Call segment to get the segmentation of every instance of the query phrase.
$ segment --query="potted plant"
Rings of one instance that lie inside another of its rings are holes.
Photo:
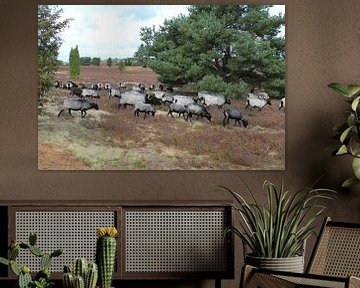
[[[12,242],[9,248],[8,253],[8,258],[0,257],[0,263],[9,266],[11,270],[18,278],[17,288],[48,288],[54,286],[54,282],[50,278],[51,273],[50,270],[50,266],[54,257],[58,257],[64,253],[64,249],[58,249],[50,253],[43,252],[38,246],[36,246],[37,241],[37,237],[36,233],[31,232],[29,236],[29,243],[21,242]],[[35,256],[40,258],[40,266],[41,270],[35,274],[34,280],[31,275],[30,272],[30,268],[26,265],[21,265],[17,262],[17,258],[19,255],[21,249],[28,251]]]
[[[350,105],[350,109],[347,117],[346,122],[337,125],[334,129],[337,133],[336,137],[338,138],[340,143],[336,149],[333,154],[338,156],[343,155],[350,155],[352,158],[352,168],[355,175],[343,182],[342,186],[347,187],[360,182],[360,111],[359,103],[360,99],[360,85],[346,85],[339,83],[331,83],[327,86],[339,94],[347,98],[348,102]]]
[[[285,190],[283,185],[278,189],[274,184],[267,180],[263,183],[267,196],[267,202],[264,206],[255,198],[254,194],[246,183],[242,180],[244,184],[246,192],[252,201],[248,201],[238,193],[224,186],[220,186],[231,194],[235,200],[233,207],[240,217],[239,227],[232,226],[226,229],[226,233],[232,232],[242,240],[244,247],[249,248],[244,250],[244,255],[245,263],[257,267],[275,270],[298,272],[302,273],[304,266],[304,250],[305,242],[314,231],[318,217],[322,215],[327,207],[318,204],[318,200],[329,199],[334,191],[327,189],[315,189],[311,187],[302,189],[293,194]],[[248,249],[250,253],[246,253]]]

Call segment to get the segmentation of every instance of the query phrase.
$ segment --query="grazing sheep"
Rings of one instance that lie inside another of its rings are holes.
[[[152,93],[146,94],[145,98],[145,102],[152,105],[156,105],[158,106],[162,104],[162,100],[158,98],[157,98],[155,94],[151,92]]]
[[[171,115],[171,117],[175,117],[171,114],[174,112],[178,114],[178,117],[182,116],[180,115],[182,114],[185,120],[185,113],[188,113],[188,109],[187,105],[185,105],[179,104],[175,102],[176,103],[171,103],[169,106],[169,110],[167,114],[167,115]]]
[[[110,83],[105,83],[104,88],[105,90],[109,91],[111,88],[112,87]]]
[[[79,86],[75,83],[71,81],[67,81],[64,86],[65,89],[69,90],[73,87],[77,87]]]
[[[120,90],[123,90],[127,89],[127,85],[125,84],[121,84],[123,83],[119,82],[118,87]]]
[[[134,105],[137,103],[145,103],[146,99],[146,95],[142,93],[133,91],[124,91],[126,92],[122,93],[121,94],[118,108],[119,110],[122,105],[125,109],[128,105]]]
[[[168,94],[165,94],[163,95],[161,100],[163,104],[170,104],[174,102],[174,97],[172,95]]]
[[[281,108],[285,109],[285,97],[281,99],[279,105],[279,111]]]
[[[186,118],[188,121],[189,117],[191,122],[192,116],[192,115],[196,115],[198,121],[199,117],[203,118],[204,117],[211,121],[211,115],[208,111],[206,107],[202,105],[194,103],[187,105],[187,113],[188,113]]]
[[[63,86],[63,85],[62,81],[58,80],[55,80],[54,83],[54,87],[57,88],[62,88]]]
[[[143,119],[147,118],[146,117],[146,115],[152,114],[152,116],[155,116],[156,111],[152,106],[151,104],[145,103],[136,103],[134,107],[134,116],[140,117],[139,116],[139,112],[144,113]]]
[[[173,100],[174,104],[175,102],[179,104],[185,105],[194,104],[195,102],[194,98],[190,96],[180,95],[173,95],[172,98],[173,96]]]
[[[97,103],[90,102],[86,100],[78,98],[66,98],[63,103],[63,107],[60,111],[58,115],[59,118],[62,113],[63,113],[65,109],[68,109],[68,112],[72,117],[71,110],[77,111],[81,111],[81,116],[83,119],[86,115],[86,111],[90,109],[94,109],[98,110],[99,109]]]
[[[219,108],[223,108],[221,107],[226,104],[231,104],[231,100],[230,99],[223,96],[224,95],[217,94],[213,94],[206,92],[198,92],[198,101],[204,105],[208,107],[213,106],[215,106]]]
[[[144,93],[145,89],[145,86],[141,83],[139,84],[137,85],[139,86],[134,86],[132,87],[132,91],[137,92]]]
[[[248,96],[246,101],[246,105],[245,108],[247,109],[249,106],[253,108],[258,108],[258,111],[261,111],[263,107],[265,107],[267,105],[271,106],[271,102],[270,99],[263,99],[251,97]]]
[[[75,95],[79,97],[83,96],[82,95],[82,91],[84,90],[79,87],[71,87],[70,91],[70,95]]]
[[[229,121],[230,119],[234,119],[235,121],[234,126],[238,123],[240,127],[241,125],[241,123],[246,128],[248,124],[248,122],[243,116],[240,110],[239,110],[235,108],[225,108],[223,114],[224,114],[223,125],[225,127],[227,123],[229,126]]]
[[[122,97],[121,96],[121,92],[117,89],[110,88],[109,91],[109,98],[113,97],[118,98]]]
[[[82,89],[82,91],[81,96],[84,97],[99,98],[100,98],[99,94],[96,90],[90,89]]]

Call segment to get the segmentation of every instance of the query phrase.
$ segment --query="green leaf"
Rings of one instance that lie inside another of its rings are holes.
[[[0,263],[5,265],[9,265],[9,260],[5,258],[1,257],[0,258]]]
[[[347,188],[353,185],[358,184],[360,183],[360,180],[355,177],[352,177],[343,182],[342,187]]]
[[[348,150],[346,145],[342,145],[338,150],[335,155],[341,155],[348,154]]]
[[[360,180],[360,158],[355,157],[353,160],[352,165],[353,170],[355,175],[357,178],[358,179]]]
[[[359,104],[360,98],[360,96],[359,96],[353,100],[351,106],[352,110],[355,111],[356,111],[357,108]]]
[[[351,95],[352,96],[353,96],[360,92],[360,85],[349,85],[348,84],[347,89]]]
[[[348,89],[348,86],[340,83],[331,83],[327,85],[329,86],[328,87],[332,89],[341,95],[346,97],[350,98],[352,95]]]
[[[354,127],[350,126],[352,127],[348,127],[345,131],[344,130],[340,137],[341,144],[342,142],[343,144],[346,139],[349,133],[352,129]]]

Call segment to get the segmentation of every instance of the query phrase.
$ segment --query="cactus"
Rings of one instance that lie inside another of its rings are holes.
[[[11,244],[8,251],[8,259],[0,257],[0,263],[10,266],[11,271],[18,277],[18,284],[19,288],[40,287],[37,283],[45,283],[45,285],[52,283],[50,280],[50,273],[49,268],[53,257],[59,256],[63,253],[63,249],[59,249],[50,254],[49,253],[45,253],[39,248],[35,246],[37,237],[35,233],[30,233],[29,240],[29,244],[23,242],[17,243],[15,241],[11,241]],[[38,257],[41,257],[41,264],[40,262],[41,270],[35,276],[35,281],[32,280],[29,267],[25,266],[19,267],[16,262],[20,249],[28,250],[29,252]]]
[[[50,254],[46,253],[44,253],[41,258],[41,262],[40,263],[41,269],[47,268],[48,269],[49,269],[51,264],[52,258]]]
[[[18,278],[18,284],[19,288],[28,288],[32,282],[32,280],[31,276],[29,272],[30,272],[28,267],[22,267],[21,271]]]
[[[98,269],[96,263],[88,262],[86,258],[77,258],[74,263],[74,270],[72,274],[71,270],[69,266],[64,266],[63,279],[63,284],[64,288],[79,288],[74,284],[76,280],[78,287],[89,288],[95,288],[96,286],[98,275]]]
[[[77,276],[82,276],[84,280],[85,278],[86,273],[88,266],[88,262],[86,258],[79,258],[77,259],[76,259],[74,267],[74,274]]]
[[[100,288],[110,288],[111,286],[112,276],[114,269],[116,254],[116,239],[117,231],[115,227],[111,227],[103,228],[97,228],[97,235],[100,237],[97,239],[96,252],[96,259],[99,271],[99,283]]]
[[[98,267],[96,263],[89,263],[85,278],[85,288],[95,288],[96,286],[97,281],[98,277]]]
[[[85,288],[85,285],[83,277],[79,275],[75,275],[77,276],[74,276],[73,287],[76,288]]]
[[[68,273],[63,273],[62,279],[63,285],[64,288],[73,288],[74,286],[74,277],[72,273],[66,272]]]

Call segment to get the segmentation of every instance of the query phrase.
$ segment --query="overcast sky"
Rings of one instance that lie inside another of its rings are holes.
[[[99,57],[102,59],[113,58],[121,58],[132,57],[141,43],[139,33],[141,27],[152,27],[153,25],[157,28],[164,23],[164,19],[169,19],[177,16],[180,14],[188,15],[187,5],[58,5],[58,7],[63,9],[63,18],[73,18],[69,27],[62,32],[63,43],[60,48],[59,53],[59,59],[63,61],[68,61],[70,49],[78,45],[80,56]],[[285,5],[275,5],[271,10],[270,14],[277,14],[281,13],[285,15]]]

